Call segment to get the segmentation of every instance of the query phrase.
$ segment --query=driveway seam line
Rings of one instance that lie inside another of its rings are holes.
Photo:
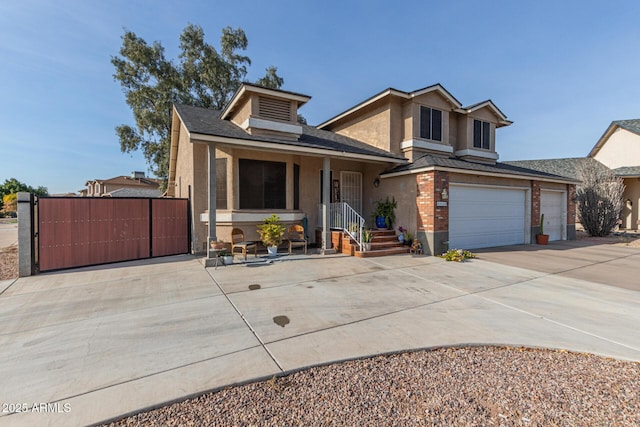
[[[211,274],[211,272],[207,269],[205,269],[215,284],[240,317],[245,324],[249,329],[258,341],[262,347],[273,361],[281,372],[285,372],[284,368],[279,362],[275,356],[267,347],[266,345],[249,322],[244,315],[229,297],[224,290]]]
[[[193,362],[155,372],[142,376],[96,388],[91,390],[76,394],[59,398],[48,403],[56,403],[90,394],[96,392],[148,378],[180,369],[217,359],[223,357],[230,356],[248,350],[261,347],[257,345],[252,346],[216,356],[207,358]],[[9,416],[21,412],[11,412],[1,416]]]
[[[171,306],[206,299],[219,297],[223,297],[223,295],[210,295],[181,301],[155,305],[142,308],[124,311],[120,311],[116,313],[106,314],[100,316],[90,317],[80,319],[70,320],[58,323],[54,323],[39,327],[28,329],[5,333],[0,333],[0,337],[7,336],[14,334],[34,331],[71,324],[78,322],[84,322],[90,320],[94,320],[117,316],[124,314],[128,314],[163,307]]]
[[[1,296],[10,288],[19,280],[16,278],[17,279],[13,279],[13,280],[5,289],[0,292],[0,296]]]
[[[509,309],[523,313],[533,317],[538,318],[581,333],[609,342],[640,352],[640,348],[638,348],[607,338],[601,336],[581,329],[549,318],[542,315],[538,315],[534,313],[491,299],[484,296],[478,295],[472,295],[482,299],[491,302]]]
[[[496,289],[486,289],[475,292],[468,292],[445,284],[437,283],[437,284],[462,293],[464,294],[460,296],[473,296],[518,312],[553,323],[566,328],[612,343],[637,351],[640,351],[640,349],[611,339],[606,338],[601,336],[563,323],[522,309],[508,305],[478,294]],[[507,285],[499,286],[498,288],[502,288],[504,287],[518,285],[544,277],[557,275],[554,273],[549,273],[537,278],[529,279]],[[401,270],[404,273],[419,278],[424,279],[413,273],[407,271]]]

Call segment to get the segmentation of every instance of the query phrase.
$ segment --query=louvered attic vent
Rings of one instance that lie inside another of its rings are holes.
[[[287,100],[275,99],[276,98],[259,97],[259,101],[258,112],[260,117],[268,119],[291,122],[291,114],[290,110],[291,106],[291,102]]]

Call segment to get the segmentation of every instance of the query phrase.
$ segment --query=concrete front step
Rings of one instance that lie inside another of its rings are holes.
[[[379,257],[393,255],[404,254],[409,253],[410,247],[402,245],[403,246],[380,249],[373,249],[365,252],[355,251],[354,254],[357,257],[363,258],[372,257]]]

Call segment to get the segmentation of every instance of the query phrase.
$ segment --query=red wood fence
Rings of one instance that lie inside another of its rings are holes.
[[[114,198],[72,198],[44,197],[38,199],[37,211],[38,235],[37,233],[39,271],[44,271],[169,255],[187,253],[189,249],[189,227],[188,200],[184,199]]]

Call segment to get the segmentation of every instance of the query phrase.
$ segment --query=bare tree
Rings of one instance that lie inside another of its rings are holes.
[[[587,232],[592,236],[606,236],[612,232],[618,223],[623,205],[622,195],[625,187],[621,178],[616,176],[613,172],[596,161],[584,161],[578,167],[578,173],[582,183],[576,188],[576,198],[579,220]]]

